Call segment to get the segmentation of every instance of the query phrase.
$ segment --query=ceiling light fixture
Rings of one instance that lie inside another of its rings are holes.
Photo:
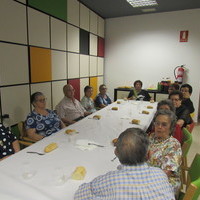
[[[146,8],[142,9],[142,12],[155,12],[157,10],[154,8]]]
[[[155,1],[157,0],[127,0],[128,3],[132,5],[131,6],[135,7],[139,7],[154,6],[159,4]]]

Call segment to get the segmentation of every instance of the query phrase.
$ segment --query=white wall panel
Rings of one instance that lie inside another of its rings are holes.
[[[79,37],[79,28],[73,26],[68,24],[67,27],[67,46],[68,46],[67,50],[73,52],[75,52],[79,53],[79,45],[80,47],[79,40],[80,40]]]
[[[47,82],[43,83],[31,84],[31,94],[32,94],[36,92],[42,92],[47,99],[46,104],[46,108],[51,109],[52,109],[51,106],[52,106],[51,97],[52,96],[51,91],[51,84],[50,82]]]
[[[66,52],[64,52],[52,50],[52,79],[53,80],[67,79],[67,72],[66,59],[67,55]]]
[[[10,125],[15,124],[26,119],[27,116],[30,111],[30,102],[29,85],[20,85],[22,86],[17,86],[1,88],[1,98],[2,110],[2,114],[9,114],[10,116]]]
[[[89,25],[89,18],[90,20],[89,13],[89,9],[85,6],[82,4],[80,4],[80,28],[81,28],[85,30],[89,31],[90,26]]]
[[[0,43],[0,85],[9,85],[27,83],[29,82],[28,54],[28,50],[26,46],[17,45],[5,43]]]
[[[79,54],[69,53],[68,54],[68,78],[70,79],[75,78],[79,78]]]
[[[100,85],[104,84],[104,78],[105,77],[102,76],[98,77],[98,89]]]
[[[95,33],[93,34],[97,34],[98,24],[98,18],[97,14],[90,10],[90,32]]]
[[[97,56],[97,43],[98,39],[97,36],[96,36],[92,34],[90,34],[90,53],[88,54]]]
[[[67,27],[66,23],[51,17],[51,48],[55,49],[64,50],[66,51],[66,45],[67,43],[66,38],[67,40],[66,31],[66,25]]]
[[[68,22],[77,26],[79,26],[79,2],[76,0],[67,0],[67,22]]]
[[[97,74],[97,57],[93,56],[90,56],[90,76],[96,76]]]
[[[98,76],[99,75],[103,75],[104,73],[104,58],[98,57],[97,71]]]
[[[89,75],[89,56],[85,55],[80,55],[80,77],[88,77]]]
[[[32,45],[49,48],[50,46],[50,41],[49,24],[49,16],[33,9],[32,8],[28,8],[28,20],[29,38],[29,44]]]
[[[63,86],[67,84],[67,81],[56,81],[52,82],[52,92],[53,100],[52,104],[53,110],[55,110],[55,106],[59,103],[64,96],[63,91]]]
[[[84,78],[80,79],[80,101],[84,95],[84,90],[85,86],[89,85],[89,78]]]
[[[25,5],[23,5],[14,1],[2,0],[1,0],[0,13],[0,40],[14,42],[18,43],[27,44],[27,33],[26,14],[26,9]]]
[[[104,38],[104,23],[105,23],[104,19],[98,16],[98,35],[103,38]]]

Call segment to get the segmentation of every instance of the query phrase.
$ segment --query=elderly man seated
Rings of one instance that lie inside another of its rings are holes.
[[[64,97],[59,103],[56,107],[56,109],[57,113],[64,123],[68,125],[72,124],[90,114],[92,113],[86,111],[82,106],[78,100],[74,98],[74,95],[75,91],[72,85],[68,84],[63,87]]]
[[[135,128],[129,128],[122,133],[119,137],[116,146],[115,153],[119,160],[121,164],[118,168],[118,170],[109,172],[96,178],[91,182],[82,184],[79,188],[75,194],[74,198],[75,200],[92,199],[130,199],[134,200],[143,199],[170,200],[175,200],[174,194],[172,188],[169,184],[168,179],[165,173],[161,169],[154,167],[149,166],[145,163],[148,147],[149,141],[145,134],[141,129]]]

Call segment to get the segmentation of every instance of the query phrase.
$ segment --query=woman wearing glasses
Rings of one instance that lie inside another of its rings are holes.
[[[99,91],[100,93],[96,96],[95,101],[95,103],[96,107],[100,109],[103,108],[112,103],[112,101],[110,97],[109,97],[107,93],[107,89],[106,85],[102,84],[101,86],[100,84]]]
[[[172,186],[174,190],[175,194],[177,194],[179,190],[181,181],[180,178],[180,168],[182,151],[181,150],[181,146],[177,139],[176,139],[172,136],[176,122],[176,117],[174,113],[172,111],[168,110],[158,110],[155,116],[154,120],[155,132],[150,135],[149,138],[150,143],[149,148],[148,159],[148,163],[152,166],[158,167],[160,168],[165,172],[168,177],[169,181]]]
[[[35,92],[35,93],[31,95],[31,103],[34,107],[33,111],[28,115],[25,123],[25,127],[27,132],[28,137],[37,141],[56,132],[65,127],[64,123],[63,123],[55,112],[46,108],[46,99],[43,93],[39,92]]]
[[[184,105],[182,105],[183,95],[180,91],[173,91],[173,92],[169,94],[169,98],[172,102],[175,108],[175,112],[177,117],[177,124],[181,127],[186,127],[186,125],[191,124],[193,122],[191,116],[190,117],[190,112],[188,108]]]

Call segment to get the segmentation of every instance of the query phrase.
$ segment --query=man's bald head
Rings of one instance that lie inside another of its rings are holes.
[[[75,91],[72,85],[70,84],[66,84],[63,88],[63,92],[66,97],[70,98],[74,98],[74,95]]]
[[[146,161],[146,156],[148,148],[148,144],[149,144],[148,138],[145,132],[142,130],[138,128],[128,128],[128,129],[121,133],[117,141],[116,148],[115,152],[120,162],[125,165],[134,165],[141,164]]]

